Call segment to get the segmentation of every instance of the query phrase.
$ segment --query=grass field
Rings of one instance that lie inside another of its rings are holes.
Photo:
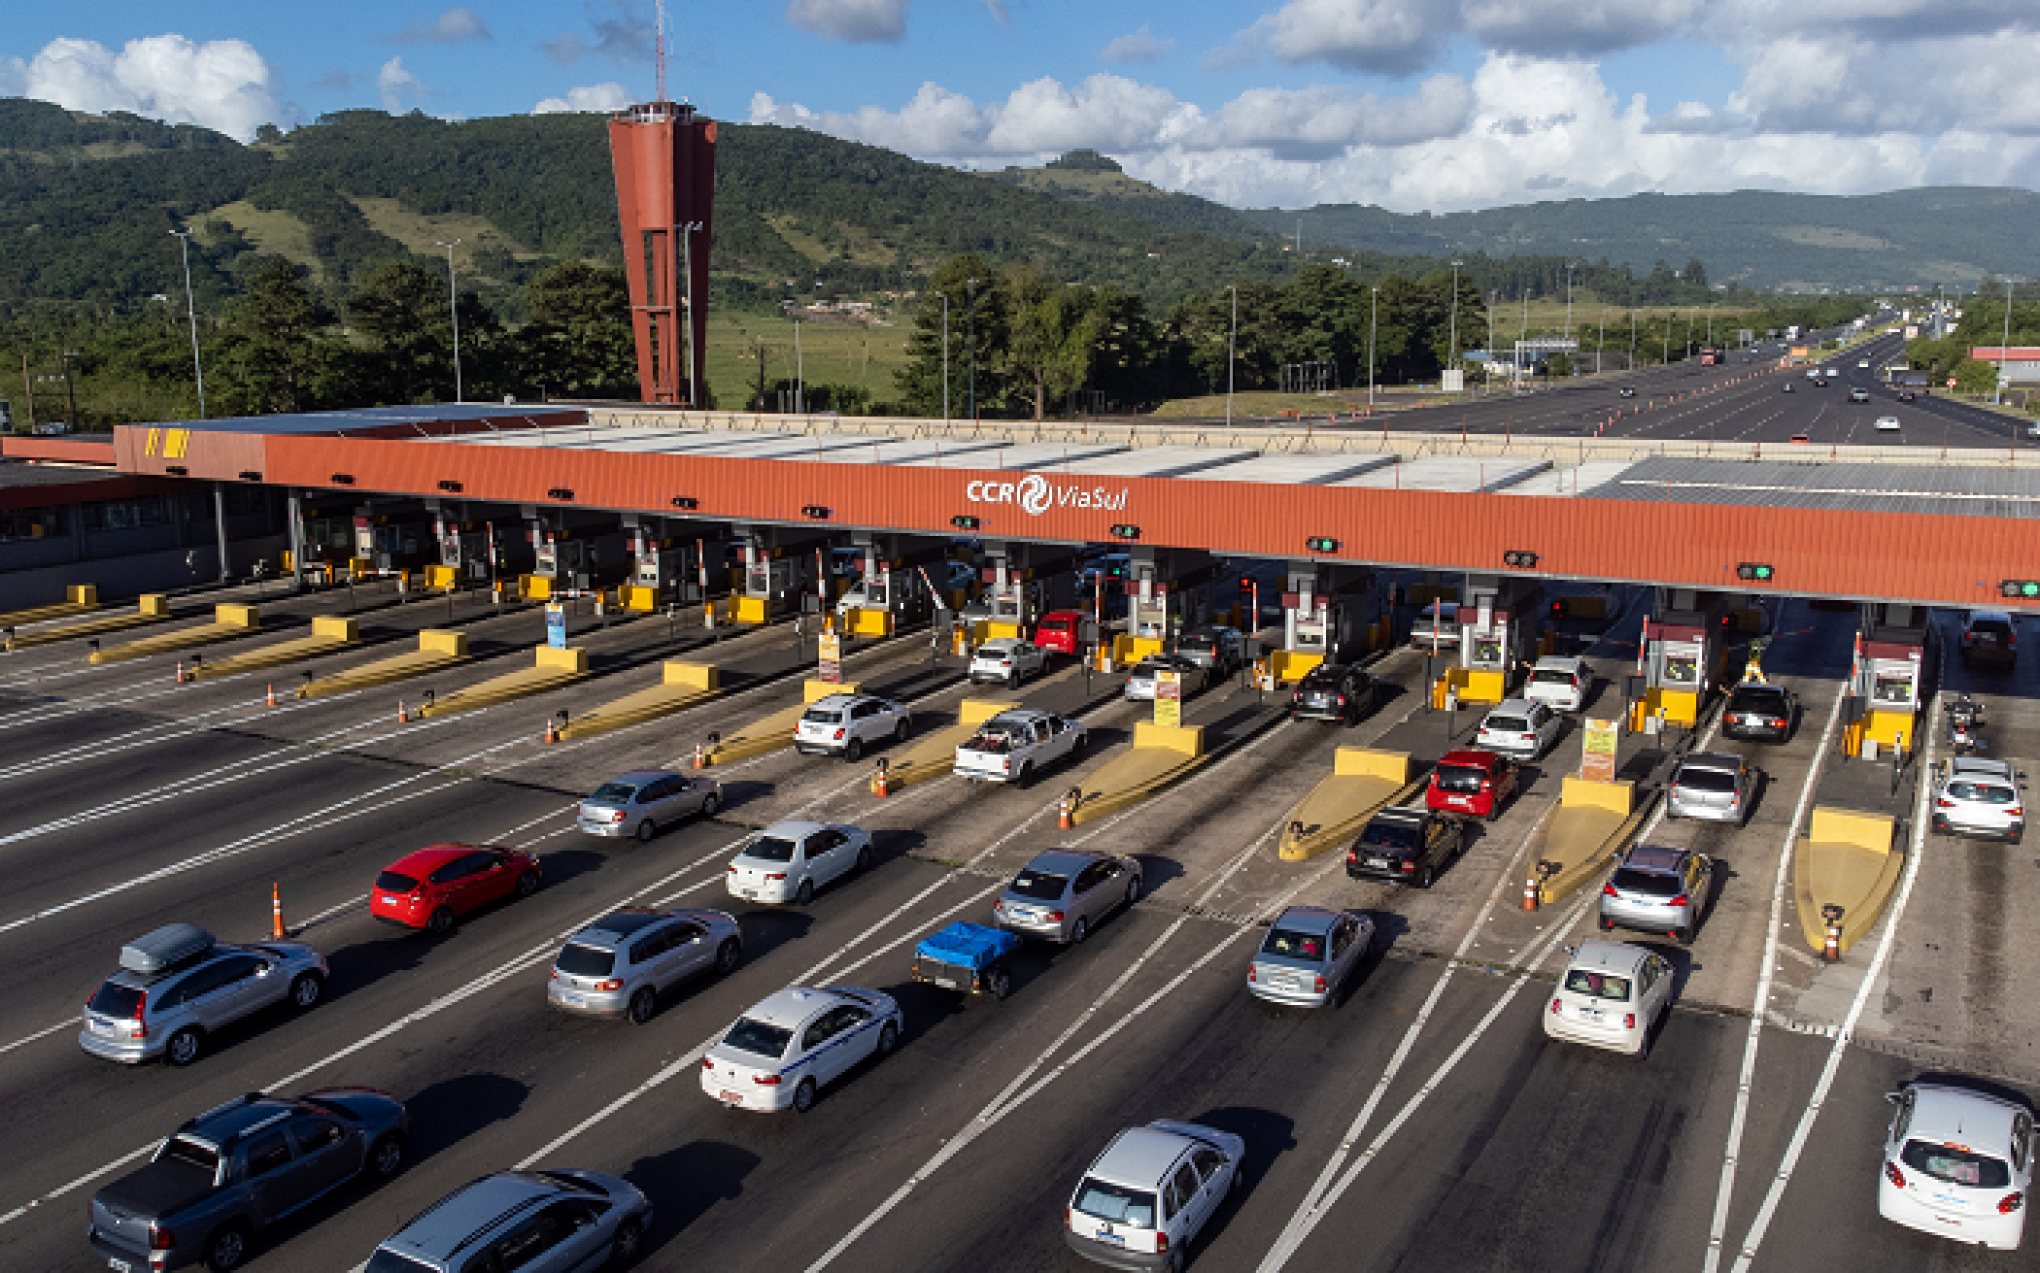
[[[909,327],[804,322],[799,325],[800,364],[806,383],[838,385],[867,389],[878,402],[895,396],[893,372],[905,364]],[[756,379],[759,355],[763,355],[767,382],[795,377],[795,324],[776,315],[710,312],[705,355],[705,377],[719,404],[731,409],[747,402]]]

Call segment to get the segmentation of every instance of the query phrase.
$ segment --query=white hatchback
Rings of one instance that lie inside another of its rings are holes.
[[[1544,1017],[1544,1033],[1549,1037],[1640,1056],[1648,1050],[1651,1027],[1669,1006],[1674,976],[1670,965],[1663,957],[1643,947],[1625,943],[1590,941],[1568,950],[1572,960],[1560,979]]]
[[[1065,1239],[1072,1250],[1088,1260],[1120,1269],[1182,1270],[1188,1246],[1243,1178],[1244,1140],[1237,1135],[1195,1123],[1161,1120],[1121,1131],[1087,1170],[1065,1209]]]
[[[1969,756],[1951,758],[1941,770],[1935,786],[1931,825],[1937,833],[1999,838],[2016,844],[2022,836],[2024,823],[2021,775],[2006,761]]]
[[[1874,424],[1875,430],[1881,432],[1895,432],[1902,431],[1902,425],[1900,419],[1893,415],[1885,415],[1877,418]]]
[[[875,990],[843,985],[822,988],[795,986],[781,990],[747,1011],[702,1058],[701,1082],[704,1093],[730,1107],[770,1113],[790,1108],[803,1113],[812,1107],[818,1091],[867,1058],[889,1056],[896,1048],[904,1025],[901,1010],[890,996]]]
[[[905,742],[911,729],[911,713],[905,705],[872,695],[830,694],[811,703],[796,725],[793,742],[796,750],[803,754],[839,755],[852,763],[861,758],[866,748],[889,741]]]
[[[1009,688],[1016,687],[1028,676],[1043,674],[1046,666],[1046,651],[1030,642],[1020,638],[1003,637],[991,639],[976,648],[966,677],[973,683],[984,681],[1004,682]]]
[[[1555,743],[1561,728],[1561,719],[1547,703],[1518,698],[1506,700],[1496,705],[1483,720],[1476,739],[1476,746],[1523,760],[1534,760]]]
[[[817,888],[851,872],[866,870],[872,862],[871,838],[865,830],[846,824],[829,824],[800,820],[786,820],[773,825],[744,843],[725,873],[729,894],[751,902],[808,904]]]
[[[1593,678],[1592,671],[1582,658],[1566,656],[1549,656],[1538,659],[1522,691],[1527,699],[1548,704],[1558,712],[1580,711]]]
[[[1899,1225],[1998,1250],[2014,1250],[2020,1245],[2033,1160],[2035,1124],[2031,1111],[2020,1104],[1968,1089],[1930,1083],[1915,1083],[1886,1097],[1896,1108],[1886,1136],[1878,1198],[1879,1215]]]

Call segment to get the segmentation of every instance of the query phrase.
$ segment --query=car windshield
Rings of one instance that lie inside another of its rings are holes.
[[[1674,786],[1691,790],[1720,793],[1733,792],[1736,788],[1736,776],[1728,771],[1696,767],[1687,767],[1679,770],[1674,780]]]
[[[1108,1222],[1136,1228],[1153,1228],[1155,1223],[1155,1194],[1151,1191],[1131,1189],[1088,1177],[1081,1184],[1074,1207],[1077,1211]]]
[[[733,1049],[776,1060],[784,1055],[792,1036],[790,1029],[773,1025],[743,1016],[730,1030],[723,1041],[724,1045]]]
[[[603,784],[589,797],[589,801],[615,803],[627,803],[637,790],[634,786],[619,782],[608,782]]]
[[[1216,647],[1216,640],[1209,636],[1191,635],[1181,639],[1178,644],[1178,648],[1182,650],[1200,652],[1210,652]]]
[[[1011,750],[1016,744],[1015,736],[1002,729],[985,731],[977,735],[966,745],[966,749],[994,754],[1002,754]]]
[[[1262,947],[1262,953],[1292,958],[1316,961],[1323,958],[1325,937],[1319,933],[1275,927],[1271,930]]]
[[[1362,846],[1402,850],[1417,849],[1421,843],[1421,832],[1417,826],[1400,822],[1374,822],[1363,831],[1360,841]]]
[[[1946,1183],[1963,1186],[1994,1189],[2005,1188],[2011,1180],[2008,1165],[2001,1159],[1950,1144],[1913,1139],[1906,1144],[1900,1158],[1906,1166]]]
[[[1575,682],[1575,674],[1569,671],[1554,669],[1538,669],[1533,672],[1531,679],[1533,684],[1572,686]]]
[[[1434,772],[1434,786],[1441,791],[1457,793],[1478,793],[1486,773],[1478,767],[1452,764],[1440,764]]]
[[[1023,870],[1015,879],[1007,891],[1018,896],[1034,900],[1056,900],[1062,897],[1067,884],[1067,877],[1030,870]]]
[[[744,849],[743,856],[754,859],[769,862],[790,862],[794,854],[796,846],[793,841],[777,836],[764,835],[759,837]]]
[[[377,1249],[363,1267],[363,1273],[436,1273],[434,1266],[387,1249]]]
[[[408,894],[418,886],[418,881],[415,877],[394,871],[386,870],[378,874],[375,883],[375,888],[383,892],[397,894]]]
[[[102,983],[88,1004],[89,1010],[95,1013],[118,1018],[132,1018],[142,1003],[142,991],[110,980]]]
[[[1565,987],[1570,992],[1612,1001],[1627,1001],[1630,996],[1630,984],[1627,978],[1607,973],[1573,969],[1566,974]]]
[[[1038,626],[1038,631],[1065,632],[1070,631],[1070,625],[1067,620],[1055,619],[1045,619]]]
[[[1343,673],[1343,667],[1321,665],[1306,674],[1301,683],[1304,687],[1312,689],[1330,689],[1336,687]]]
[[[841,723],[842,715],[840,711],[809,708],[801,718],[804,723],[825,724],[836,724]]]
[[[185,1163],[203,1170],[209,1174],[216,1172],[219,1162],[218,1152],[213,1148],[181,1136],[173,1136],[164,1146],[158,1156],[157,1161],[172,1161]]]
[[[1526,718],[1516,716],[1489,715],[1482,728],[1493,732],[1524,733],[1530,732]]]
[[[1981,782],[1950,782],[1945,793],[1952,798],[1993,805],[2008,805],[2015,802],[2016,795],[2010,788]]]
[[[1611,884],[1617,891],[1655,898],[1672,898],[1682,891],[1682,884],[1679,877],[1658,872],[1619,868],[1612,877]]]
[[[1786,703],[1783,691],[1773,688],[1739,689],[1732,694],[1728,704],[1728,711],[1769,711],[1782,712]]]
[[[575,977],[607,977],[613,969],[615,960],[614,951],[576,943],[566,944],[556,960],[555,967],[560,972]]]
[[[2009,624],[2001,620],[1975,620],[1970,625],[1970,632],[1975,635],[1997,637],[2006,636],[2010,634]]]

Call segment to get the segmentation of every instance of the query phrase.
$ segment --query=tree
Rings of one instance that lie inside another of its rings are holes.
[[[639,393],[634,337],[629,321],[629,301],[622,271],[574,261],[551,268],[534,279],[528,289],[528,321],[510,344],[521,383],[539,388],[547,396],[584,397],[637,397]]]
[[[1009,346],[1005,298],[994,269],[975,253],[952,257],[932,275],[922,293],[914,331],[907,341],[908,362],[894,374],[903,408],[913,414],[936,416],[943,407],[944,295],[948,297],[949,394],[952,415],[966,414],[972,350],[968,341],[975,330],[977,398],[980,414],[1000,414],[1004,396],[999,368]],[[973,314],[969,280],[977,279]]]
[[[1980,396],[1996,393],[1999,377],[1998,368],[1994,364],[1972,358],[1965,358],[1954,366],[1952,373],[1957,382],[1956,387],[1958,392]]]
[[[369,275],[345,306],[349,322],[369,341],[378,377],[372,393],[377,402],[410,404],[424,400],[452,400],[454,384],[450,342],[451,335],[446,290],[442,280],[409,259],[388,262]]]
[[[225,415],[250,415],[301,412],[340,404],[338,349],[327,331],[334,317],[315,300],[299,268],[280,256],[263,256],[249,276],[247,294],[229,310],[212,361],[212,406]]]

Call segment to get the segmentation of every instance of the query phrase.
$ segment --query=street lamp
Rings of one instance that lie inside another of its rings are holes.
[[[460,358],[457,307],[457,288],[453,249],[463,241],[457,238],[451,242],[435,241],[436,245],[446,249],[449,273],[449,309],[452,326],[454,372],[456,380],[456,402],[463,401],[464,391]]]
[[[1635,371],[1635,364],[1637,340],[1637,323],[1636,312],[1632,308],[1631,315],[1631,323],[1632,329],[1628,371],[1633,375]]]
[[[1456,315],[1458,295],[1457,290],[1457,274],[1463,263],[1460,259],[1450,261],[1453,269],[1451,307],[1448,370],[1457,363],[1456,328]]]
[[[2009,365],[2009,329],[2013,291],[2013,280],[2008,277],[2006,283],[2007,306],[2005,315],[1997,381],[1993,398],[1994,404],[2002,405],[2002,393]]]
[[[1597,378],[1602,372],[1602,360],[1605,343],[1605,327],[1608,308],[1604,303],[1603,312],[1600,318],[1599,331],[1597,338],[1596,363],[1596,372]]]
[[[1569,342],[1572,336],[1570,331],[1572,314],[1572,286],[1573,272],[1578,262],[1568,261],[1566,266],[1567,274],[1567,302],[1565,326],[1565,337]]]
[[[188,320],[190,324],[195,377],[199,409],[199,418],[203,420],[207,418],[203,387],[203,382],[195,315],[195,301],[193,297],[190,276],[188,252],[190,229],[169,231],[172,235],[180,239],[184,275],[186,284]]]
[[[945,292],[938,292],[943,304],[943,417],[946,424],[950,419],[949,337],[949,299]]]
[[[1378,302],[1379,286],[1371,287],[1370,316],[1370,333],[1368,351],[1369,381],[1369,403],[1370,409],[1375,405],[1376,383],[1376,336],[1378,325]]]
[[[978,417],[975,399],[975,353],[974,320],[975,288],[980,280],[969,277],[966,281],[967,290],[968,389],[969,418],[975,423]]]
[[[1226,419],[1227,427],[1231,426],[1233,418],[1233,403],[1235,383],[1235,370],[1237,327],[1237,285],[1228,285],[1231,296],[1231,315],[1228,344],[1228,378]]]
[[[698,384],[701,377],[696,374],[700,351],[695,345],[692,336],[692,302],[691,235],[704,229],[704,222],[696,221],[676,225],[682,236],[683,264],[683,276],[685,291],[684,308],[681,335],[688,382],[688,407],[698,410],[701,405]]]

